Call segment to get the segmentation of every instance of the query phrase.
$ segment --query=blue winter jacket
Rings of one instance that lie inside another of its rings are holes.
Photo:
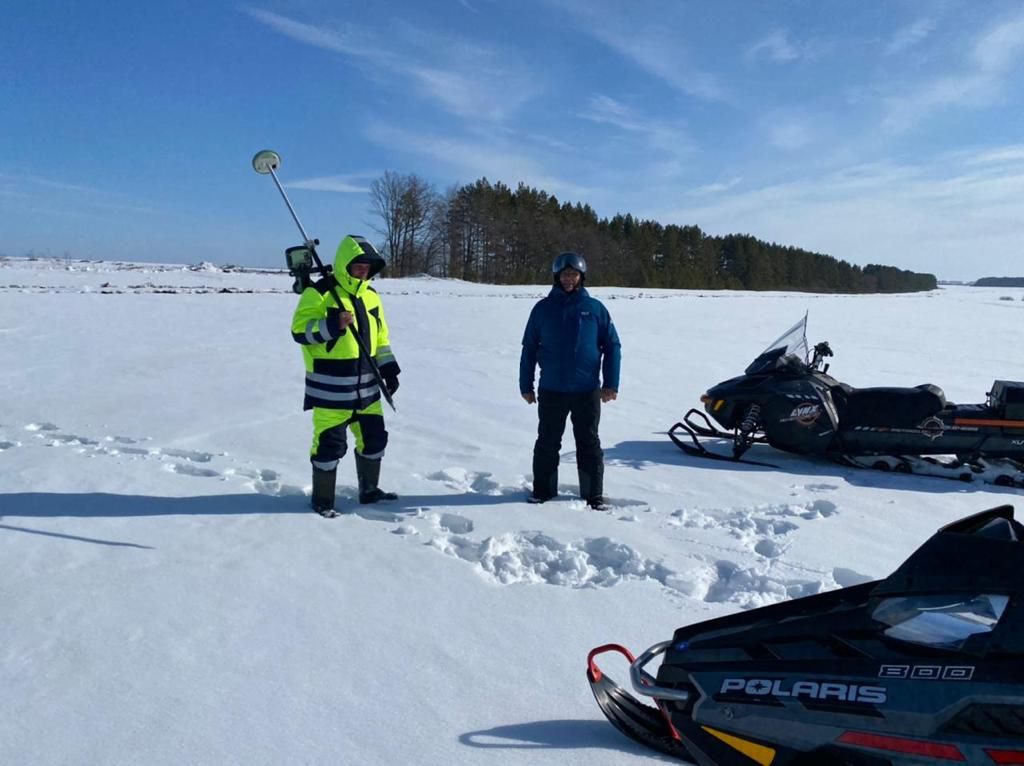
[[[560,286],[554,286],[548,296],[534,305],[523,336],[520,364],[520,391],[524,394],[534,390],[535,366],[540,365],[539,389],[561,392],[589,392],[603,387],[618,391],[621,354],[619,338],[607,309],[581,286],[571,293],[564,292]]]

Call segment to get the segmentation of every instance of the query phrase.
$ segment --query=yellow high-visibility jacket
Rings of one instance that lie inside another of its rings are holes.
[[[291,327],[293,339],[302,346],[306,374],[304,409],[319,407],[334,409],[361,410],[380,399],[381,393],[371,367],[362,356],[354,334],[358,333],[365,347],[376,362],[384,379],[396,378],[401,371],[390,346],[388,328],[380,295],[369,285],[369,280],[357,280],[349,274],[347,268],[350,262],[362,254],[355,239],[347,236],[339,247],[334,265],[334,273],[307,287],[302,293],[294,314]],[[339,329],[338,317],[341,311],[351,312],[356,322],[343,329]],[[372,263],[370,279],[383,268],[384,260],[377,256],[378,263]],[[339,307],[331,292],[331,285],[342,302]]]

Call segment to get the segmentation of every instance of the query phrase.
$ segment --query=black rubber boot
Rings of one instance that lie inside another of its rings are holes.
[[[314,511],[323,516],[330,518],[336,516],[335,505],[336,469],[326,470],[321,470],[314,467],[312,472],[313,476],[313,487],[311,501],[311,505]]]
[[[397,494],[381,490],[378,485],[382,459],[371,460],[356,454],[355,458],[359,488],[359,503],[364,504],[370,504],[383,501],[394,501],[398,499]]]

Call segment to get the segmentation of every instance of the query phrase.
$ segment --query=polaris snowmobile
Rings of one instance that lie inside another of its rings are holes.
[[[941,763],[984,765],[1024,763],[1024,526],[1014,520],[1012,506],[1000,506],[942,527],[886,579],[776,604],[679,628],[671,640],[656,644],[636,658],[620,644],[605,644],[589,652],[587,674],[594,696],[607,719],[626,736],[661,753],[704,766],[912,766]],[[601,671],[595,657],[612,650],[628,657],[633,691],[653,700],[656,707],[643,703]],[[656,677],[643,668],[659,655],[663,657]]]
[[[693,408],[667,432],[677,446],[695,456],[767,465],[771,464],[743,458],[752,445],[762,443],[792,453],[824,456],[848,465],[943,476],[969,481],[973,479],[1008,486],[1024,486],[1024,382],[996,380],[984,404],[954,404],[947,401],[941,388],[929,383],[910,388],[854,388],[831,377],[825,359],[834,355],[827,342],[818,343],[810,354],[808,348],[805,317],[757,356],[741,376],[717,384],[701,397],[705,412]],[[714,452],[701,443],[700,437],[716,437],[732,440],[732,455]]]

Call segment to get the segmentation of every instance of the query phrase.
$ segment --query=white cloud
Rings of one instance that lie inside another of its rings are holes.
[[[916,46],[928,37],[937,28],[937,22],[930,18],[922,18],[896,31],[884,49],[885,55],[895,55]]]
[[[673,34],[670,27],[663,18],[646,27],[631,5],[599,5],[590,0],[550,0],[551,4],[570,12],[584,31],[652,75],[662,80],[681,92],[698,99],[729,102],[732,98],[728,91],[716,76],[692,64],[678,35]]]
[[[742,177],[734,177],[725,181],[705,185],[689,190],[688,194],[692,196],[704,196],[718,194],[730,190],[738,185],[743,181]]]
[[[63,191],[78,192],[90,195],[108,195],[112,193],[90,186],[58,180],[49,179],[31,174],[14,174],[0,173],[0,181],[30,186],[40,186]]]
[[[813,141],[813,129],[805,122],[798,119],[791,118],[789,119],[781,119],[771,122],[768,126],[768,140],[774,147],[787,151],[794,151],[802,148]]]
[[[96,187],[42,177],[31,174],[10,174],[0,173],[0,182],[9,184],[8,188],[0,190],[0,194],[6,197],[32,199],[46,198],[48,200],[57,193],[68,204],[80,205],[89,210],[96,209],[123,212],[153,214],[162,212],[152,207],[141,205],[124,193],[104,190]],[[72,213],[66,211],[52,211],[64,216]],[[47,212],[40,208],[36,208],[35,212]],[[85,215],[80,212],[74,215]]]
[[[961,72],[936,77],[930,81],[909,84],[903,94],[885,99],[886,111],[882,124],[885,129],[894,132],[902,132],[914,126],[936,111],[948,108],[977,108],[991,105],[999,99],[1024,53],[1024,13],[1016,17],[993,24],[977,37],[972,48],[972,53]]]
[[[1003,147],[993,150],[981,152],[970,156],[967,162],[971,164],[1007,163],[1024,161],[1024,145],[1014,145]]]
[[[526,70],[519,59],[498,49],[479,45],[452,35],[438,33],[404,24],[395,24],[388,42],[377,38],[369,30],[347,27],[344,31],[300,22],[262,9],[244,8],[249,15],[276,31],[299,42],[332,51],[355,59],[373,68],[376,72],[396,79],[417,96],[426,96],[450,113],[462,118],[502,120],[540,92],[542,79],[535,73]]]
[[[410,131],[400,128],[378,124],[366,135],[369,139],[396,152],[406,152],[428,158],[446,167],[452,176],[458,177],[461,184],[485,177],[492,181],[501,181],[514,188],[520,181],[551,193],[585,202],[594,195],[594,190],[551,174],[542,162],[501,140],[489,141],[485,139],[469,140]]]
[[[369,191],[369,186],[365,183],[357,183],[356,179],[366,177],[370,174],[359,174],[355,175],[341,175],[311,178],[290,182],[284,185],[289,188],[317,191],[322,191],[344,193],[365,193]]]
[[[800,52],[788,41],[788,34],[780,29],[761,39],[747,50],[745,55],[748,60],[752,60],[764,56],[773,61],[780,62],[792,61],[800,57]]]
[[[301,22],[263,9],[244,7],[243,10],[258,21],[283,35],[302,43],[351,56],[382,62],[386,57],[379,46],[367,43],[368,32],[350,27],[345,31],[321,27]]]
[[[671,155],[678,157],[689,155],[695,150],[694,143],[687,133],[682,123],[673,123],[641,116],[635,110],[608,96],[600,95],[591,98],[588,109],[579,116],[597,123],[607,124],[637,135],[643,140],[645,147],[653,146]]]
[[[1024,170],[1019,163],[1021,146],[1013,146],[977,154],[936,158],[917,166],[880,163],[845,168],[818,179],[803,178],[722,196],[699,206],[688,205],[653,212],[664,223],[696,224],[713,235],[744,231],[763,239],[828,254],[857,264],[890,263],[952,279],[973,278],[978,253],[985,253],[990,261],[1002,257],[1006,263],[1019,262],[1021,243],[1024,239]],[[994,159],[980,170],[974,162],[978,156],[994,157],[1007,156],[1007,164],[997,165]]]

